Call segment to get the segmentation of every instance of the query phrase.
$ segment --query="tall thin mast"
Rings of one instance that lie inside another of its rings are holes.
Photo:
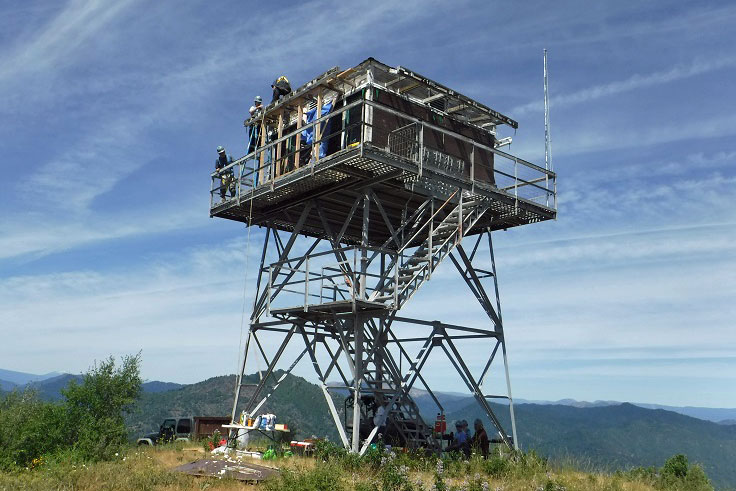
[[[544,49],[544,114],[545,136],[545,170],[552,170],[551,155],[551,141],[550,132],[549,109],[548,82],[547,53],[548,50]]]

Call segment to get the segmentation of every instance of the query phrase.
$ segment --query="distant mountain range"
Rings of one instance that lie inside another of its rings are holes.
[[[35,382],[45,380],[60,375],[59,373],[54,372],[43,375],[39,375],[27,373],[8,370],[0,369],[0,389],[7,391],[26,384],[30,382]]]
[[[81,380],[81,375],[62,374],[55,372],[39,375],[0,369],[0,391],[9,391],[15,389],[22,389],[27,386],[36,388],[43,399],[55,400],[60,397],[60,389],[66,386],[72,378]],[[736,408],[719,408],[688,406],[672,406],[648,403],[630,402],[636,406],[649,409],[662,409],[704,420],[726,425],[736,425]],[[569,398],[555,401],[539,400],[515,399],[515,404],[561,405],[582,408],[613,406],[624,404],[624,402],[611,400],[581,401]],[[449,392],[435,392],[435,395],[443,406],[446,414],[472,403],[474,399],[471,395]],[[436,406],[430,395],[424,390],[412,389],[411,393],[423,414],[428,417],[433,417],[437,411]],[[179,383],[156,381],[148,381],[143,384],[143,391],[155,393],[179,389],[185,385]]]
[[[704,420],[728,425],[736,423],[736,408],[717,408],[686,406],[671,406],[655,404],[634,402],[628,404],[648,409],[661,409]],[[587,408],[611,406],[616,406],[627,403],[620,401],[604,401],[598,400],[593,402],[579,401],[572,399],[563,399],[556,401],[515,399],[515,404],[559,405],[581,408]],[[474,396],[454,393],[435,392],[435,395],[443,406],[447,414],[458,408],[471,404],[474,400]],[[420,408],[422,414],[434,416],[437,412],[436,405],[430,395],[424,390],[414,389],[411,393]]]
[[[33,374],[0,369],[0,391],[22,390],[26,388],[32,388],[37,391],[41,398],[47,400],[58,400],[61,396],[61,389],[67,386],[71,380],[81,381],[83,375],[63,374],[53,372],[43,375],[37,375]],[[144,393],[155,393],[164,392],[182,387],[182,384],[170,382],[153,381],[143,382],[142,388]]]

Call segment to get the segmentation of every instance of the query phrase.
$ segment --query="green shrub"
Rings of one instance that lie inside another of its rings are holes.
[[[691,465],[685,455],[678,454],[669,458],[659,470],[653,467],[644,468],[640,467],[631,470],[623,475],[631,479],[645,482],[659,489],[691,491],[712,491],[713,487],[701,466],[697,465]]]
[[[511,468],[511,464],[509,460],[505,458],[497,456],[493,456],[482,462],[482,467],[483,471],[489,475],[495,477],[502,477],[509,473]]]
[[[268,480],[264,483],[264,488],[268,491],[291,491],[295,490],[312,491],[340,491],[348,489],[341,478],[342,470],[339,466],[332,462],[326,462],[317,465],[312,469],[300,472],[287,469],[282,470],[278,476]]]
[[[661,473],[662,475],[676,479],[681,479],[687,477],[689,465],[687,457],[682,454],[677,454],[667,460],[663,466]]]
[[[319,460],[324,461],[328,461],[332,459],[338,459],[348,453],[342,446],[339,446],[332,442],[327,440],[320,440],[315,442],[314,457]]]
[[[34,391],[15,391],[0,398],[0,468],[7,470],[18,467],[35,467],[58,454],[63,454],[65,460],[74,461],[81,460],[91,461],[112,459],[127,443],[127,433],[123,418],[124,413],[128,411],[139,395],[142,382],[139,375],[140,355],[132,357],[124,357],[120,368],[116,368],[114,359],[110,358],[88,372],[81,383],[71,382],[67,388],[62,390],[65,399],[58,402],[42,402]]]
[[[681,454],[677,454],[667,460],[661,469],[657,480],[655,486],[662,489],[669,489],[695,491],[703,491],[712,490],[713,488],[703,469],[698,465],[690,465],[686,456]]]
[[[14,467],[29,467],[38,466],[42,455],[55,451],[66,442],[66,425],[64,408],[57,404],[41,401],[35,391],[31,390],[21,391],[13,391],[0,400],[0,468],[8,470]]]
[[[514,475],[518,477],[531,477],[537,474],[548,472],[548,459],[540,456],[533,450],[530,450],[527,454],[520,453],[515,456],[513,463],[510,467]]]

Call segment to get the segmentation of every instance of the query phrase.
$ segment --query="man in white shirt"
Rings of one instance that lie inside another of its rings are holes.
[[[261,96],[256,96],[254,100],[254,105],[251,106],[249,110],[251,118],[257,115],[262,109],[262,100]]]

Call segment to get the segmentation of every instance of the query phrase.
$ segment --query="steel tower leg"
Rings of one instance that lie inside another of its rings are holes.
[[[474,393],[476,388],[483,399],[478,401],[486,411],[489,417],[499,431],[499,436],[506,442],[508,446],[518,450],[518,444],[516,426],[506,348],[500,305],[500,297],[490,228],[478,237],[469,255],[461,245],[456,246],[458,258],[451,253],[450,258],[483,309],[491,320],[497,342],[482,373],[477,380],[477,384],[472,380],[472,376],[466,368],[458,354],[457,361],[461,366],[456,365],[456,369],[460,372],[461,368],[465,371],[465,382]],[[506,396],[484,396],[482,390],[483,382],[500,347],[503,360],[506,385]],[[508,441],[508,438],[495,415],[485,399],[487,397],[502,397],[508,400],[513,442]],[[490,271],[475,267],[473,263],[483,236],[487,234],[490,260]],[[482,279],[492,276],[495,302],[491,300],[483,284]]]
[[[503,324],[501,310],[500,298],[497,273],[495,263],[495,257],[493,248],[491,231],[487,230],[489,250],[490,251],[491,271],[493,279],[497,306],[498,322],[496,328],[501,334],[500,338],[506,381],[510,416],[514,449],[519,450],[513,402],[506,347],[505,336],[503,332]]]
[[[353,323],[354,333],[354,358],[355,374],[353,384],[353,409],[352,432],[352,439],[351,450],[356,453],[360,450],[360,434],[361,412],[361,385],[363,377],[363,362],[362,358],[363,352],[363,323],[361,317],[356,315]]]

